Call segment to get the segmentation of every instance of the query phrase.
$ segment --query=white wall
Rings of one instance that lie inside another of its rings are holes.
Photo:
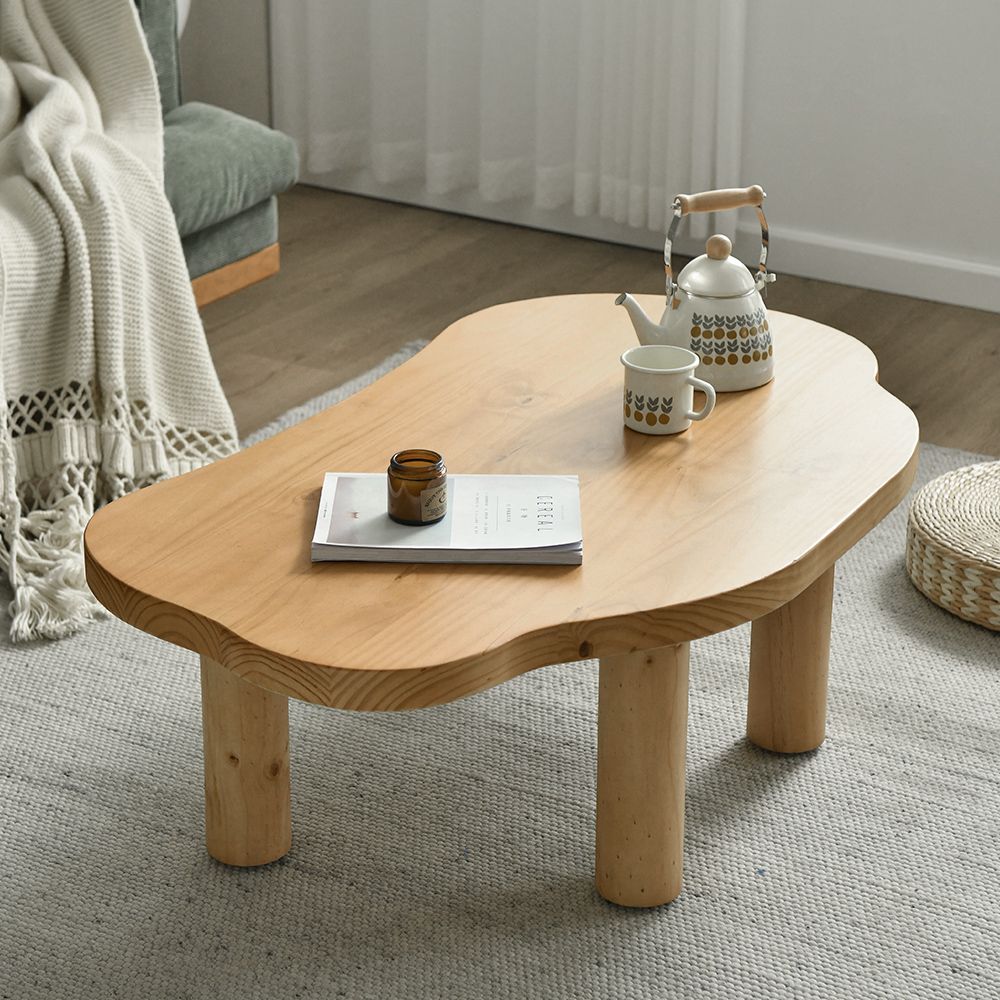
[[[743,141],[743,175],[766,186],[775,270],[832,280],[1000,311],[1000,107],[995,66],[1000,55],[1000,5],[993,0],[895,0],[891,3],[853,0],[819,4],[790,0],[769,0],[749,6]]]
[[[766,186],[774,271],[814,277],[1000,311],[1000,89],[994,67],[1000,57],[1000,4],[992,0],[841,0],[837,4],[787,0],[747,3],[747,45],[743,94],[742,181]],[[266,122],[269,115],[267,0],[195,0],[182,47],[185,97],[217,103]],[[633,231],[597,220],[582,225],[568,213],[549,223],[551,227],[649,247],[661,245],[661,234]],[[418,191],[399,191],[402,199],[502,218],[507,209],[469,197],[457,205],[439,205]],[[755,220],[749,211],[743,217],[737,249],[747,261],[755,258]],[[546,214],[529,206],[511,206],[510,217],[525,224],[546,226]],[[693,250],[691,242],[681,239],[679,249]]]

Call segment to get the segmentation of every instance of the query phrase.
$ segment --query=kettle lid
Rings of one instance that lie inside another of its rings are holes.
[[[753,275],[743,263],[731,256],[732,242],[723,235],[714,235],[706,242],[706,253],[690,261],[680,272],[676,283],[681,289],[693,295],[718,298],[742,296],[754,290],[756,286]]]

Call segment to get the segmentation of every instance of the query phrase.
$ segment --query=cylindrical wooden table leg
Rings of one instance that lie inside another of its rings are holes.
[[[832,566],[812,584],[788,603],[754,622],[752,628],[747,724],[747,736],[754,743],[766,749],[783,753],[797,753],[815,749],[825,738],[828,669],[834,577]]]
[[[219,861],[236,866],[255,866],[274,861],[287,853],[291,844],[291,824],[287,697],[250,684],[204,655],[201,659],[205,785],[206,845],[209,853]]]
[[[601,660],[599,689],[596,852],[596,882],[599,893],[610,902],[632,907],[656,906],[671,901],[681,892],[689,645],[683,644]]]

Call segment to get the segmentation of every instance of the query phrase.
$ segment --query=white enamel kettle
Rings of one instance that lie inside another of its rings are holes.
[[[659,324],[655,323],[632,296],[623,292],[615,301],[627,309],[641,344],[667,344],[690,349],[702,359],[696,374],[720,391],[737,391],[758,387],[773,379],[773,345],[761,291],[776,277],[766,270],[769,236],[762,205],[766,194],[758,184],[744,189],[725,189],[675,197],[674,214],[665,242],[666,308]],[[763,236],[757,276],[731,254],[731,241],[723,235],[714,235],[706,242],[706,252],[682,268],[675,285],[672,278],[671,245],[682,217],[692,212],[718,211],[746,206],[756,206]]]

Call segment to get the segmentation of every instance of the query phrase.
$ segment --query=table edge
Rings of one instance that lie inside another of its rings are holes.
[[[520,635],[497,648],[440,664],[401,670],[352,669],[289,657],[253,643],[218,622],[138,590],[109,574],[84,540],[87,581],[98,600],[116,617],[154,636],[214,660],[252,684],[298,699],[335,708],[370,711],[393,711],[429,707],[454,701],[541,667],[584,659],[615,656],[701,638],[753,620],[790,601],[820,576],[903,500],[915,477],[920,445],[915,438],[913,451],[907,462],[875,493],[798,560],[770,575],[728,592],[666,608],[556,625]]]

